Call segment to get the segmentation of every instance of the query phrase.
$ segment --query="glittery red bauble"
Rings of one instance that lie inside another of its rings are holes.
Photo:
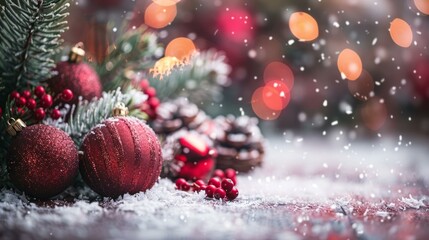
[[[132,117],[116,117],[108,119],[93,129],[84,139],[81,149],[84,155],[81,155],[80,168],[83,178],[88,185],[96,192],[103,196],[110,197],[116,197],[123,194],[128,193],[132,194],[149,189],[154,185],[160,174],[163,160],[162,157],[160,144],[153,130],[142,121]]]
[[[65,89],[70,89],[73,93],[73,98],[70,103],[74,104],[78,103],[79,96],[83,96],[83,99],[90,100],[95,97],[100,98],[102,93],[102,87],[98,75],[92,67],[85,63],[81,63],[59,62],[54,71],[58,72],[58,74],[52,78],[48,80],[49,89],[58,94],[62,92]]]
[[[208,178],[211,174],[212,173],[215,166],[215,161],[211,158],[206,158],[208,159],[201,160],[197,162],[187,161],[181,168],[179,174],[178,172],[178,177],[179,177],[194,181],[200,179],[207,180]]]
[[[12,182],[17,188],[34,197],[44,199],[52,197],[64,191],[67,187],[71,185],[78,172],[78,152],[71,138],[64,132],[54,127],[41,124],[37,124],[24,128],[17,136],[12,139],[8,152],[7,159],[9,176]]]

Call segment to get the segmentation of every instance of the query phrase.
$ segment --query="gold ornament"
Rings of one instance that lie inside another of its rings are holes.
[[[84,46],[82,42],[79,42],[72,48],[69,54],[69,62],[76,63],[78,63],[82,61],[84,56],[85,56],[85,52],[83,48]]]
[[[16,136],[18,132],[20,132],[26,127],[27,127],[25,123],[20,119],[14,120],[16,119],[12,118],[7,121],[7,125],[8,125],[6,130],[8,134],[12,136]]]
[[[119,102],[117,103],[116,103],[114,108],[112,112],[112,115],[116,117],[117,116],[127,116],[129,112],[127,107],[126,107],[124,103],[120,102]]]

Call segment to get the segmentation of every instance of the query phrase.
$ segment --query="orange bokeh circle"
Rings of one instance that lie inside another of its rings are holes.
[[[395,18],[390,24],[390,30],[389,28],[391,38],[398,46],[406,48],[410,46],[412,42],[413,38],[413,35],[412,30],[409,24],[405,21],[399,18]]]
[[[274,110],[281,110],[285,108],[286,108],[290,101],[290,92],[288,88],[285,83],[277,80],[272,80],[265,85],[263,91],[263,100],[266,106],[271,109]]]
[[[383,126],[386,121],[388,112],[386,107],[384,103],[380,102],[380,98],[372,98],[366,102],[364,106],[360,109],[360,113],[362,118],[363,124],[368,128],[374,131],[378,130]]]
[[[176,16],[177,14],[177,9],[176,5],[164,6],[159,5],[155,3],[151,3],[146,9],[144,18],[145,20],[145,24],[153,28],[162,28],[166,26],[172,22]]]
[[[304,12],[295,12],[290,16],[289,21],[289,27],[293,35],[301,41],[310,41],[314,40],[318,37],[319,33],[318,24],[316,20],[310,15]]]
[[[252,108],[254,112],[260,119],[267,120],[274,120],[278,118],[281,112],[281,111],[271,109],[264,103],[263,96],[264,87],[260,87],[254,91],[251,102]]]
[[[354,80],[358,79],[361,74],[362,70],[362,62],[360,56],[354,51],[350,49],[346,48],[339,54],[337,64],[338,69],[342,75],[344,77],[350,80]]]
[[[429,15],[429,1],[427,0],[414,0],[414,3],[417,9],[424,14]]]
[[[165,56],[175,57],[181,61],[186,61],[196,50],[196,48],[192,40],[189,39],[184,37],[178,37],[180,38],[173,39],[167,46],[165,52]]]
[[[357,99],[364,101],[368,100],[370,97],[371,92],[374,90],[374,81],[372,77],[368,71],[364,70],[363,70],[359,78],[354,81],[348,81],[348,88],[351,94]]]
[[[281,62],[275,61],[270,63],[265,67],[264,74],[264,82],[267,83],[271,81],[276,80],[281,81],[285,83],[288,90],[293,88],[294,82],[294,75],[292,71],[289,66]]]

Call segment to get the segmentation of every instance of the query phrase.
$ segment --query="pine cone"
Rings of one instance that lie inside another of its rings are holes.
[[[163,103],[158,107],[157,112],[158,117],[153,123],[153,129],[157,134],[161,134],[168,135],[179,130],[183,128],[190,130],[196,129],[204,122],[208,119],[207,115],[194,104],[189,102],[186,98],[178,98],[178,99],[168,102]]]
[[[237,118],[231,115],[228,116],[215,118],[219,127],[216,142],[216,148],[218,153],[217,162],[217,168],[222,169],[232,168],[240,172],[247,172],[262,164],[264,152],[263,141],[263,137],[258,126],[257,127],[258,120],[255,118],[251,118],[247,116],[241,116]]]

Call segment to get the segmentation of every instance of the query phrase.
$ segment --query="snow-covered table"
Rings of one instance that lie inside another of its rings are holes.
[[[0,239],[84,239],[151,239],[155,238],[174,239],[301,239],[429,239],[429,151],[427,139],[409,141],[400,137],[393,138],[389,141],[371,140],[350,143],[328,138],[303,138],[289,140],[274,138],[269,141],[265,165],[251,174],[239,176],[238,180],[240,195],[236,201],[226,202],[205,199],[203,194],[181,192],[174,189],[174,184],[168,180],[162,180],[150,191],[116,200],[88,201],[86,190],[80,190],[81,195],[77,199],[69,198],[44,202],[29,202],[23,197],[7,190],[0,191]],[[71,188],[67,194],[77,194]]]

